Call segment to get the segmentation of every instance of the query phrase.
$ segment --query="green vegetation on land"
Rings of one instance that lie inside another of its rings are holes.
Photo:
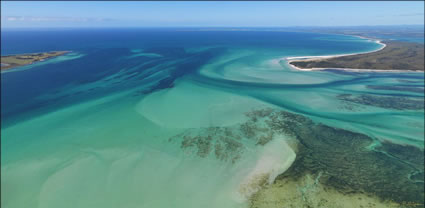
[[[300,68],[340,68],[363,69],[388,70],[407,70],[424,71],[424,44],[404,42],[388,41],[385,48],[379,51],[371,53],[354,55],[322,59],[312,59],[291,61],[291,64]]]
[[[17,67],[31,64],[36,62],[43,61],[47,59],[59,56],[69,52],[70,51],[53,51],[51,52],[34,53],[26,54],[19,54],[15,55],[1,56],[1,70],[4,70],[13,68]]]

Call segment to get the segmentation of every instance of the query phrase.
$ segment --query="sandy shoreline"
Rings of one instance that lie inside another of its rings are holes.
[[[396,70],[374,69],[366,69],[344,68],[300,68],[292,64],[291,63],[291,62],[300,60],[311,61],[318,61],[327,59],[332,58],[348,56],[355,55],[365,54],[377,52],[383,50],[387,45],[380,40],[377,40],[361,36],[357,36],[353,35],[353,37],[357,37],[362,39],[366,39],[374,42],[383,46],[378,49],[372,51],[355,53],[341,54],[330,55],[318,56],[305,56],[287,57],[279,59],[276,61],[278,62],[282,60],[285,60],[291,68],[302,71],[317,71],[331,69],[347,71],[358,72],[420,72],[422,71],[408,70]]]
[[[22,54],[12,54],[1,56],[2,60],[1,65],[2,66],[1,70],[2,74],[3,72],[13,70],[13,69],[45,61],[64,55],[73,52],[71,51],[50,51],[48,52],[24,53]],[[23,60],[21,59],[27,59],[27,61],[20,61],[18,60]]]

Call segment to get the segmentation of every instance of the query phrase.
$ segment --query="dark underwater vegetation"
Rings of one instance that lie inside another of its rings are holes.
[[[120,30],[100,29],[69,31],[31,31],[31,35],[22,31],[2,31],[2,55],[57,50],[66,50],[71,52],[55,58],[2,72],[1,79],[1,110],[2,128],[1,153],[2,207],[180,207],[327,207],[423,207],[424,199],[424,74],[412,72],[356,72],[331,69],[320,71],[298,71],[285,64],[286,57],[354,53],[376,50],[380,46],[373,42],[350,36],[308,33],[249,31],[178,31],[171,29],[124,29]]]

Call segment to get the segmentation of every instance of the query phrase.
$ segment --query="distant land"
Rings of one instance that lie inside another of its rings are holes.
[[[293,31],[306,32],[313,32],[328,33],[337,34],[354,35],[367,37],[376,39],[380,39],[391,40],[391,39],[398,40],[407,40],[405,41],[420,40],[423,44],[424,36],[424,25],[394,25],[392,26],[354,26],[316,27],[297,27],[287,28]]]
[[[50,52],[33,53],[25,54],[9,55],[5,56],[1,56],[1,70],[5,70],[17,67],[31,64],[37,62],[43,61],[47,59],[63,55],[64,54],[70,52],[68,51],[52,51]]]
[[[302,26],[298,27],[294,26],[290,27],[259,27],[255,28],[251,27],[222,27],[200,28],[186,28],[182,29],[177,28],[175,29],[183,30],[208,31],[265,31],[288,32],[308,32],[319,33],[338,34],[351,35],[362,36],[375,39],[396,40],[401,40],[411,42],[420,42],[424,43],[424,25],[399,25],[381,26],[376,26],[309,26]]]
[[[301,60],[293,60],[289,61],[291,65],[301,69],[324,68],[339,68],[362,69],[385,70],[401,70],[424,71],[424,25],[390,25],[388,26],[340,26],[318,27],[292,27],[270,28],[250,28],[246,27],[232,28],[203,28],[196,30],[217,31],[265,31],[288,32],[307,32],[359,36],[370,39],[379,40],[386,44],[386,47],[379,51],[369,53],[334,57],[313,57]]]
[[[289,61],[290,64],[294,66],[302,69],[325,68],[339,68],[362,69],[389,70],[401,70],[424,71],[424,45],[419,43],[395,41],[385,41],[386,47],[381,50],[374,52],[363,54],[352,55],[328,58],[311,58],[303,60],[299,60]]]
[[[394,26],[345,26],[323,27],[261,27],[257,28],[247,27],[217,27],[195,28],[161,28],[165,30],[172,29],[183,31],[265,31],[288,32],[305,32],[335,34],[358,36],[382,41],[387,45],[384,49],[379,51],[370,53],[345,56],[331,57],[313,57],[306,59],[289,60],[290,64],[301,69],[324,68],[341,68],[362,69],[385,70],[403,70],[424,71],[424,25],[396,25]],[[9,69],[20,66],[26,65],[65,54],[68,51],[55,51],[51,52],[1,56],[1,70]]]
[[[341,68],[362,69],[385,70],[403,70],[424,71],[424,25],[394,25],[392,26],[362,26],[340,27],[298,27],[290,28],[294,31],[303,32],[311,32],[348,35],[359,36],[371,39],[378,39],[385,43],[386,47],[379,51],[370,53],[354,55],[325,58],[317,58],[289,61],[293,66],[304,69],[321,68]]]

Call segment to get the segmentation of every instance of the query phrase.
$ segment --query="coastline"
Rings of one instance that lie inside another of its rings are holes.
[[[1,67],[1,72],[9,71],[15,69],[19,67],[26,66],[45,61],[73,52],[71,51],[51,51],[49,52],[28,53],[20,54],[13,54],[2,56],[2,59],[5,59],[11,57],[13,58],[18,57],[18,59],[22,59],[19,57],[25,56],[29,56],[32,58],[25,58],[28,59],[32,59],[25,63],[19,63],[4,61],[6,62],[1,62],[2,68]]]
[[[66,206],[68,200],[74,200],[83,208],[91,208],[94,204],[115,206],[145,204],[152,207],[213,208],[281,208],[285,207],[350,208],[372,208],[421,207],[423,194],[423,104],[423,75],[416,73],[343,73],[343,71],[301,72],[289,68],[281,58],[298,55],[323,55],[339,53],[371,51],[382,47],[369,41],[355,38],[335,38],[338,42],[324,36],[326,51],[314,45],[316,35],[306,36],[308,41],[297,41],[302,35],[274,35],[264,44],[277,45],[293,44],[294,48],[252,48],[249,39],[235,38],[232,44],[223,44],[226,49],[202,48],[230,40],[233,34],[216,33],[217,37],[190,50],[184,47],[193,45],[193,39],[165,32],[154,37],[125,32],[106,34],[90,43],[104,48],[86,48],[75,38],[59,42],[57,47],[66,48],[76,39],[75,52],[48,61],[10,70],[10,74],[3,74],[3,122],[2,131],[5,161],[2,168],[7,171],[2,178],[8,205],[19,207],[23,203],[31,207],[40,204],[56,207]],[[164,54],[164,58],[137,57],[137,49],[119,47],[110,39],[124,40],[134,36],[141,45],[153,43],[149,52]],[[163,43],[173,38],[182,45],[185,52]],[[76,37],[93,37],[92,33],[76,33]],[[211,35],[197,36],[198,40],[207,40]],[[270,59],[277,60],[276,65],[266,65]],[[384,41],[387,45],[384,51],[391,47],[391,43]],[[25,201],[19,200],[24,195]]]
[[[319,61],[328,59],[333,58],[349,56],[356,55],[367,54],[377,52],[382,50],[387,46],[386,44],[381,41],[383,40],[369,38],[361,36],[353,35],[351,35],[351,36],[372,41],[383,46],[378,49],[371,51],[355,53],[339,54],[332,55],[314,56],[302,56],[286,57],[278,60],[278,62],[282,60],[285,60],[290,67],[297,70],[302,71],[319,71],[331,69],[338,70],[356,72],[423,72],[419,70],[397,70],[389,69],[391,70],[379,69],[367,69],[345,68],[335,68],[331,67],[325,68],[300,68],[292,64],[292,62],[300,60],[311,61]]]

